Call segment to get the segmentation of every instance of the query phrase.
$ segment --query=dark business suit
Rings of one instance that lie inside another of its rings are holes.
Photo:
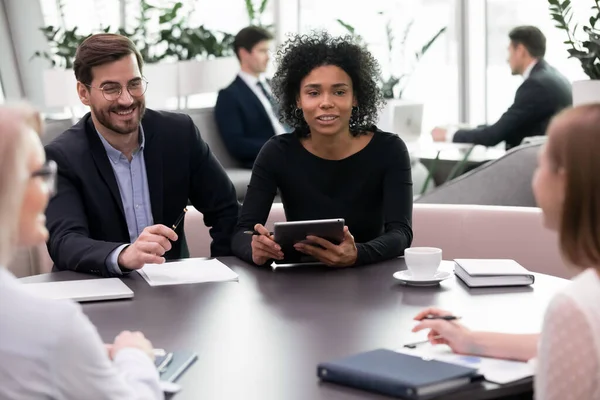
[[[521,84],[516,93],[514,102],[495,124],[474,129],[457,131],[453,138],[454,142],[479,144],[487,146],[493,146],[505,140],[507,149],[518,146],[525,137],[544,135],[551,117],[563,109],[572,105],[572,93],[571,86],[568,80],[544,60],[539,60],[532,69],[529,77]]]
[[[238,75],[235,80],[226,88],[219,92],[214,112],[217,125],[226,147],[231,155],[246,167],[251,168],[261,148],[275,133],[271,120],[261,101]]]
[[[48,249],[57,269],[64,270],[68,269],[109,276],[105,263],[109,254],[119,246],[131,242],[117,182],[107,154],[88,113],[75,125],[46,146],[47,158],[57,161],[58,167],[58,184],[56,196],[50,200],[47,210],[47,224],[50,234]],[[144,129],[145,140],[144,155],[152,213],[154,224],[172,225],[189,201],[204,215],[204,223],[211,228],[210,233],[212,237],[211,256],[229,255],[231,235],[236,224],[239,208],[234,187],[221,166],[212,154],[188,115],[147,110],[141,122]],[[188,255],[184,232],[184,224],[180,223],[177,232],[179,238],[165,255],[168,260],[184,257]]]

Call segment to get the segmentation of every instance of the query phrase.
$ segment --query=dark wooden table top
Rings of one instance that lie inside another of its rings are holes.
[[[330,269],[325,267],[261,268],[250,266],[235,258],[220,259],[239,274],[239,282],[214,283],[151,287],[135,272],[122,280],[136,293],[133,299],[82,304],[83,310],[97,327],[103,340],[110,342],[122,330],[141,330],[158,347],[169,350],[188,349],[198,352],[199,359],[178,381],[184,389],[175,399],[227,400],[232,399],[257,400],[382,399],[386,397],[318,381],[315,369],[318,363],[377,348],[399,348],[405,343],[421,340],[424,336],[412,334],[413,316],[425,307],[433,305],[454,311],[472,328],[517,332],[539,332],[545,308],[553,295],[567,284],[566,280],[536,273],[536,282],[532,287],[512,288],[469,289],[453,276],[436,287],[411,287],[401,284],[392,277],[394,272],[405,268],[403,258],[362,268]],[[489,399],[522,392],[531,388],[531,381],[506,387],[485,383],[465,396],[445,396],[444,399]],[[22,282],[86,279],[90,276],[71,272],[59,272],[26,278]]]

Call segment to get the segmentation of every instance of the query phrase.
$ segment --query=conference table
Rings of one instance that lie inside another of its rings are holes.
[[[411,333],[414,315],[425,307],[433,305],[454,311],[470,328],[522,333],[539,331],[545,308],[553,295],[567,284],[567,280],[536,273],[536,282],[532,287],[469,289],[454,276],[433,287],[406,286],[393,278],[393,273],[406,268],[402,258],[360,268],[295,267],[274,269],[251,266],[233,257],[219,258],[240,276],[238,282],[209,283],[151,287],[135,272],[122,279],[134,292],[134,299],[82,304],[83,310],[98,329],[102,339],[109,343],[122,330],[142,330],[155,346],[167,350],[188,349],[197,352],[198,360],[178,381],[183,390],[173,397],[177,400],[195,399],[296,400],[371,400],[388,398],[375,394],[319,381],[316,375],[316,364],[360,352],[380,348],[399,349],[403,344],[423,339],[426,335]],[[466,391],[440,397],[440,399],[493,399],[517,395],[531,398],[532,382],[528,380],[501,386],[487,382],[473,385]],[[96,278],[91,276],[68,271],[22,278],[22,283]]]

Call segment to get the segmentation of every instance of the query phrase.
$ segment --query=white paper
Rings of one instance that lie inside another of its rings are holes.
[[[150,286],[156,286],[186,284],[197,283],[234,281],[238,281],[238,275],[224,264],[216,259],[192,258],[182,260],[169,262],[162,264],[147,264],[137,272],[147,281]]]
[[[445,345],[432,345],[428,343],[417,346],[415,349],[403,348],[397,350],[397,352],[414,355],[419,357],[447,362],[477,369],[485,378],[488,381],[499,384],[504,384],[520,380],[534,375],[534,367],[531,363],[482,357],[461,355],[453,353],[449,347]]]

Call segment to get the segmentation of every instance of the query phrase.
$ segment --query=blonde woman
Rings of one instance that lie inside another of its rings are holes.
[[[449,312],[433,308],[425,310],[414,317],[421,322],[412,330],[417,331],[429,329],[428,337],[432,344],[447,344],[457,353],[470,354],[526,361],[536,357],[535,395],[537,400],[581,400],[600,399],[600,211],[600,103],[573,108],[563,112],[553,119],[548,129],[548,141],[540,154],[537,169],[533,179],[533,188],[537,203],[543,212],[545,227],[559,232],[561,250],[566,260],[582,271],[565,290],[554,297],[546,312],[541,334],[523,335],[472,331],[458,323],[439,320],[422,320],[427,314],[448,316]]]
[[[154,366],[151,343],[139,332],[123,332],[116,337],[108,352],[95,328],[75,303],[37,298],[25,292],[12,274],[0,266],[0,364],[0,399],[159,399],[164,398],[159,386],[158,374]],[[56,172],[55,163],[45,163],[44,151],[36,131],[41,131],[41,118],[28,105],[13,107],[0,107],[0,265],[6,266],[16,246],[31,246],[46,242],[48,235],[45,225],[44,211],[52,191]]]

